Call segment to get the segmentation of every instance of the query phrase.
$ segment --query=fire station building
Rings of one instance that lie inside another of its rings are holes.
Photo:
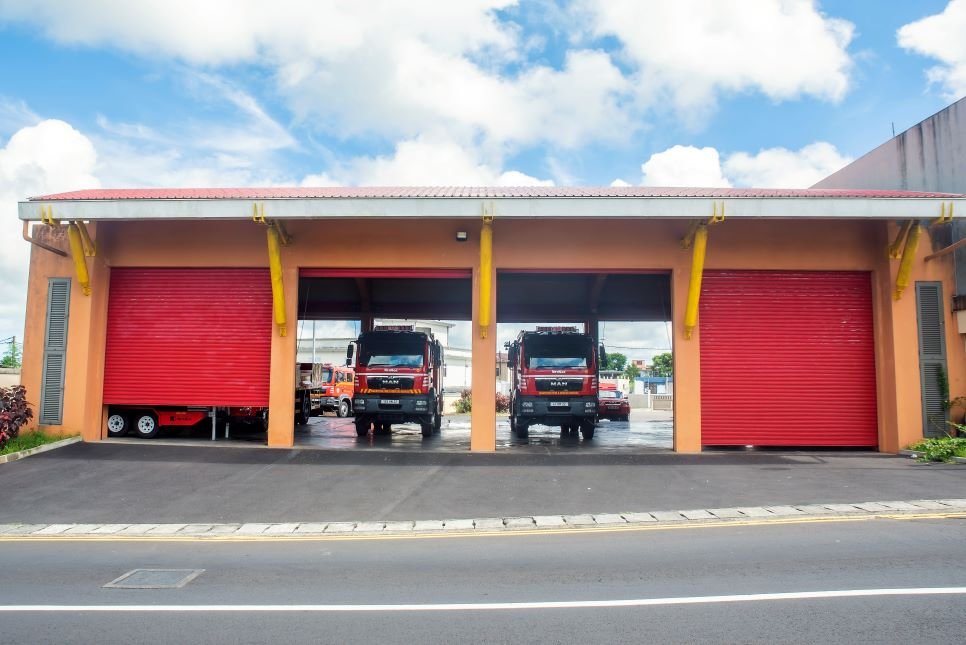
[[[966,394],[966,356],[964,346],[966,295],[956,291],[953,219],[966,215],[966,196],[931,192],[833,189],[777,190],[773,189],[535,188],[287,188],[91,190],[32,198],[18,205],[26,240],[32,243],[22,377],[42,428],[95,441],[107,437],[106,411],[114,405],[268,406],[267,444],[276,448],[294,445],[296,321],[401,318],[472,321],[472,451],[496,450],[496,323],[573,321],[595,334],[599,321],[671,321],[674,365],[674,451],[695,452],[713,446],[842,446],[894,452],[923,437],[944,432],[949,400]]]

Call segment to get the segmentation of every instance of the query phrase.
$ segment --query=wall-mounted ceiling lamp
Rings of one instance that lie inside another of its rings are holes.
[[[468,233],[465,231],[457,231],[455,237],[457,242],[466,242],[468,238]]]

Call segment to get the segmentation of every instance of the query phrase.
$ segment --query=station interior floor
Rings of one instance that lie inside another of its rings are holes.
[[[628,422],[605,420],[599,422],[593,439],[589,441],[562,434],[558,426],[532,425],[527,438],[518,437],[510,432],[508,416],[497,416],[496,451],[547,452],[567,452],[572,451],[604,453],[670,451],[673,443],[673,412],[633,408]],[[352,417],[340,418],[331,413],[311,418],[308,424],[295,426],[295,448],[333,450],[363,450],[468,452],[470,448],[470,414],[444,414],[440,433],[424,440],[417,424],[394,424],[390,435],[357,437]],[[135,442],[142,444],[239,446],[237,445],[265,445],[265,432],[245,424],[231,424],[229,438],[225,438],[224,425],[220,422],[216,440],[212,441],[210,422],[203,422],[195,427],[186,429],[164,428],[157,438],[146,440],[130,436],[106,440],[112,442]]]

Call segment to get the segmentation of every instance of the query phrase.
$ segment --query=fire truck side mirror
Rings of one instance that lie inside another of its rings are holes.
[[[517,355],[517,346],[514,344],[508,346],[508,350],[507,357],[508,362],[511,366],[516,363]]]
[[[352,362],[354,351],[354,346],[350,344],[347,346],[346,359],[346,364],[347,368],[352,366]]]
[[[601,343],[599,346],[599,351],[598,358],[599,356],[599,361],[602,362],[605,360],[606,356],[605,346]]]

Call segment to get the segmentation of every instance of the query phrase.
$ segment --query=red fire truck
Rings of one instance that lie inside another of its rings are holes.
[[[519,436],[527,436],[531,425],[538,424],[559,426],[561,431],[575,436],[579,430],[585,440],[593,439],[597,419],[599,370],[598,356],[603,354],[603,347],[596,347],[590,335],[578,332],[577,327],[537,327],[536,331],[521,331],[516,340],[507,344],[511,383],[510,422],[511,431]]]
[[[423,437],[429,437],[440,430],[442,409],[442,373],[443,353],[441,345],[430,333],[418,332],[410,325],[376,326],[373,331],[361,333],[354,346],[350,345],[347,354],[347,365],[351,365],[355,350],[355,372],[353,406],[357,436],[366,436],[371,428],[375,434],[389,434],[393,423],[415,422],[420,424]]]
[[[312,395],[312,410],[319,408],[323,411],[334,411],[338,417],[346,417],[352,414],[353,383],[354,379],[353,370],[349,367],[337,366],[328,363],[321,365],[321,378],[316,389]]]

